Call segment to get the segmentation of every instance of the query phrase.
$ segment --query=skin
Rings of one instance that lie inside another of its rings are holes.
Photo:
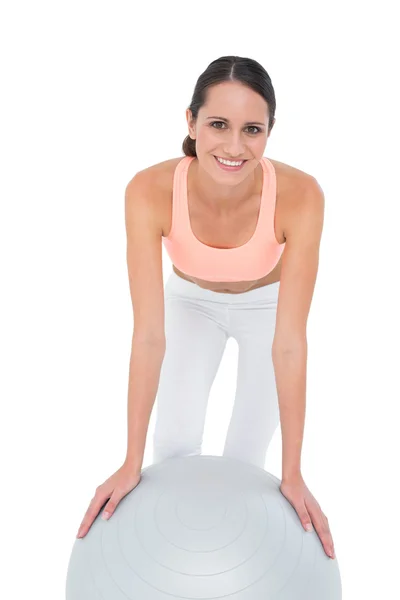
[[[229,207],[221,209],[217,202],[215,207],[211,206],[206,196],[200,195],[195,185],[201,169],[199,162],[196,158],[189,166],[187,180],[189,213],[192,232],[201,242],[209,246],[223,248],[229,248],[238,247],[244,244],[251,238],[257,223],[262,188],[263,174],[261,165],[256,166],[250,177],[255,177],[248,196],[234,208]],[[239,293],[251,290],[280,280],[282,257],[271,272],[257,280],[231,282],[212,282],[194,277],[182,272],[173,264],[173,270],[181,277],[198,285],[203,288],[217,292],[230,293]],[[285,189],[290,183],[290,167],[277,161],[269,159],[273,163],[277,176],[277,203],[281,206],[276,210],[275,231],[278,243],[283,244],[285,239],[281,222],[284,203],[280,201],[280,197],[284,197]],[[166,226],[164,235],[168,235],[172,216],[169,212],[165,219]],[[232,177],[239,174],[226,174]],[[174,167],[180,159],[173,163]]]
[[[188,201],[192,233],[202,242],[213,247],[228,248],[244,245],[253,234],[258,217],[263,171],[260,164],[271,131],[268,127],[268,106],[262,97],[249,88],[237,82],[224,82],[209,89],[206,102],[194,121],[190,109],[186,111],[189,134],[196,142],[197,158],[191,162],[188,172]],[[172,267],[179,276],[215,292],[238,293],[280,281],[280,289],[274,345],[287,352],[304,343],[307,320],[317,273],[319,244],[322,230],[324,199],[322,190],[311,175],[286,164],[269,158],[276,170],[277,188],[275,219],[275,235],[277,242],[286,244],[282,257],[270,273],[257,281],[211,282],[192,277]],[[167,236],[171,227],[173,174],[182,156],[150,166],[136,174],[126,188],[127,256],[130,288],[135,317],[135,343],[155,348],[165,348],[164,315],[164,299],[161,246],[163,236]],[[286,432],[286,439],[293,440],[288,457],[283,456],[283,472],[280,490],[296,511],[304,528],[309,525],[316,530],[327,556],[335,557],[333,541],[326,515],[304,482],[299,466],[302,431]],[[97,489],[81,524],[77,537],[85,536],[104,503],[109,518],[122,498],[140,482],[140,466],[136,458],[127,456],[123,466]],[[216,165],[214,156],[236,160],[249,159],[240,172],[225,172]],[[223,116],[217,119],[209,116]]]

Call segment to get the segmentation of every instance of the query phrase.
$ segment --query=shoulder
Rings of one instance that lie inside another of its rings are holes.
[[[185,156],[180,156],[151,165],[139,171],[131,178],[126,187],[125,194],[126,201],[139,206],[137,210],[142,209],[146,211],[150,218],[156,222],[161,232],[164,231],[166,219],[170,210],[173,186],[173,180],[175,168]]]
[[[297,199],[304,193],[313,189],[317,184],[315,177],[308,173],[288,164],[278,161],[274,159],[268,158],[274,167],[277,180],[277,186],[279,186],[280,190],[286,194],[289,199]]]
[[[147,186],[152,192],[156,191],[160,192],[172,190],[173,177],[175,169],[178,164],[185,156],[175,157],[149,166],[140,171],[138,171],[132,179],[135,179],[141,182],[145,187]]]
[[[323,191],[316,178],[309,173],[287,164],[268,158],[275,168],[277,183],[277,196],[280,202],[282,215],[282,220],[284,237],[287,239],[289,234],[308,224],[314,228],[316,232],[321,231],[323,219],[325,200]]]
[[[175,170],[179,162],[185,157],[182,156],[170,159],[149,166],[137,172],[128,183],[127,187],[139,189],[144,196],[155,205],[162,203],[171,198],[173,187],[173,179]]]

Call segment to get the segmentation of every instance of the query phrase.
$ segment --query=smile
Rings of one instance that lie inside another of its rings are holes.
[[[224,170],[232,171],[236,171],[240,170],[247,160],[237,161],[232,161],[215,156],[214,157],[219,167],[223,169]]]

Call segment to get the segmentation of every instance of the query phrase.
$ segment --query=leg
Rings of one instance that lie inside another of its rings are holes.
[[[237,340],[239,347],[236,394],[234,406],[226,438],[223,455],[236,458],[264,468],[266,453],[273,435],[279,423],[279,408],[274,369],[272,361],[272,344],[275,330],[276,312],[276,302],[274,297],[269,296],[265,304],[252,307],[248,305],[230,307],[233,337]]]
[[[193,298],[186,298],[175,293],[165,298],[165,318],[166,350],[161,370],[156,402],[156,418],[153,442],[153,463],[175,456],[201,454],[201,449],[206,413],[210,390],[220,364],[227,339],[224,323],[226,310],[216,303],[211,303]]]

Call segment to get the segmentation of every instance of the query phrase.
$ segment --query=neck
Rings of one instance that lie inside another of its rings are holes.
[[[206,170],[202,168],[196,157],[189,166],[188,175],[188,191],[194,192],[199,199],[208,209],[213,210],[219,214],[234,211],[241,206],[247,201],[249,197],[258,192],[262,185],[263,170],[260,164],[250,173],[248,177],[235,185],[226,185],[220,184],[213,179]]]

